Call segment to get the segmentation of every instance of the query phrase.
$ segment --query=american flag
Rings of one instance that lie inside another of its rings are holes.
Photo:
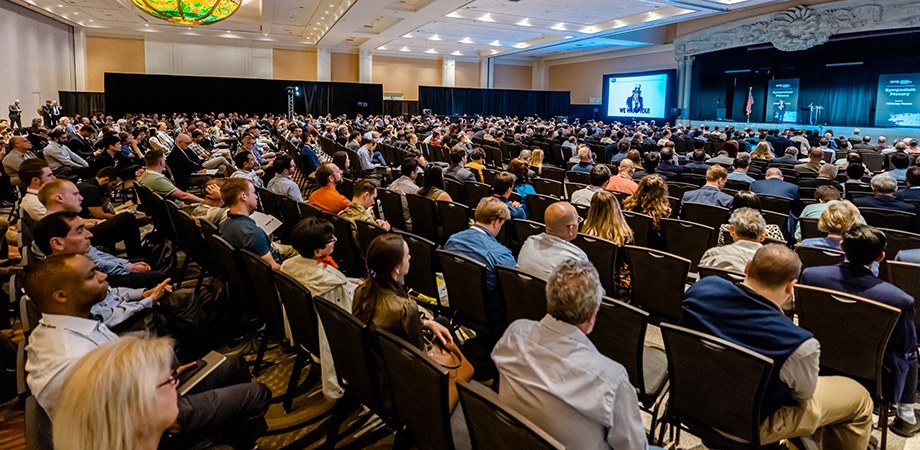
[[[749,89],[749,96],[747,101],[745,110],[747,115],[750,115],[752,112],[752,107],[754,103],[754,99],[752,95],[752,90]]]

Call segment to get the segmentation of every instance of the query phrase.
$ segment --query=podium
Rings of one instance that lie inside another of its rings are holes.
[[[809,111],[809,125],[817,125],[820,123],[821,113],[825,107],[818,105],[811,105],[807,108]]]
[[[726,114],[727,108],[723,107],[717,107],[716,110],[716,119],[720,121],[722,121],[726,120]]]

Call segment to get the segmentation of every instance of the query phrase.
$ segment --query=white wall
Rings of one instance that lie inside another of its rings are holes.
[[[151,36],[145,36],[145,55],[146,73],[154,74],[235,77],[272,79],[272,49],[270,45],[259,45],[252,42],[240,41],[238,45],[218,43],[199,43],[159,40]]]
[[[35,110],[47,100],[58,100],[58,90],[75,90],[74,48],[72,27],[53,20],[7,1],[0,0],[0,57],[0,61],[4,66],[0,80],[0,106],[2,106],[2,117],[8,118],[8,106],[16,99],[20,100],[23,111],[22,126],[28,126],[33,118],[39,116]]]

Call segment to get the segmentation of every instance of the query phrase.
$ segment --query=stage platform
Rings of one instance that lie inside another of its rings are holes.
[[[888,142],[907,137],[920,139],[920,128],[874,127],[857,127],[846,125],[812,125],[785,123],[781,125],[774,123],[754,123],[712,120],[691,120],[689,122],[691,127],[697,127],[703,125],[707,125],[713,128],[718,125],[721,129],[727,126],[733,126],[737,129],[742,129],[747,127],[755,129],[761,128],[772,129],[794,127],[797,129],[820,130],[822,133],[827,130],[833,130],[835,138],[841,135],[848,137],[852,136],[854,128],[859,128],[861,136],[869,135],[872,139],[871,141],[874,145],[876,137],[881,136],[885,136]],[[678,123],[684,123],[686,127],[686,121]]]

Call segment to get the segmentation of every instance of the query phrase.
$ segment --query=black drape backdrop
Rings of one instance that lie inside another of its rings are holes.
[[[753,87],[755,103],[751,117],[752,122],[764,122],[766,84],[772,79],[800,78],[799,108],[813,103],[825,107],[820,123],[860,126],[873,126],[877,86],[879,74],[920,72],[920,30],[911,29],[894,31],[834,36],[830,42],[807,50],[796,52],[782,52],[769,45],[738,48],[698,55],[694,62],[690,111],[690,118],[697,120],[710,120],[716,118],[716,101],[720,98],[727,102],[729,120],[745,121],[744,109],[749,87]],[[799,110],[800,123],[807,123],[807,111]],[[826,66],[826,64],[862,63],[851,65]]]
[[[476,114],[502,116],[537,116],[545,118],[557,116],[568,116],[570,108],[570,92],[490,89],[456,88],[419,86],[419,110],[430,109],[435,114],[459,115],[466,114],[471,115]]]
[[[127,113],[217,112],[261,113],[287,113],[287,86],[300,87],[301,95],[295,98],[295,112],[317,115],[331,115],[379,114],[383,113],[383,99],[382,84],[317,82],[237,78],[105,73],[105,105],[107,114],[117,118]]]
[[[58,97],[64,114],[71,116],[77,114],[84,116],[92,116],[99,112],[105,112],[105,94],[101,92],[87,92],[65,91],[58,91]]]

